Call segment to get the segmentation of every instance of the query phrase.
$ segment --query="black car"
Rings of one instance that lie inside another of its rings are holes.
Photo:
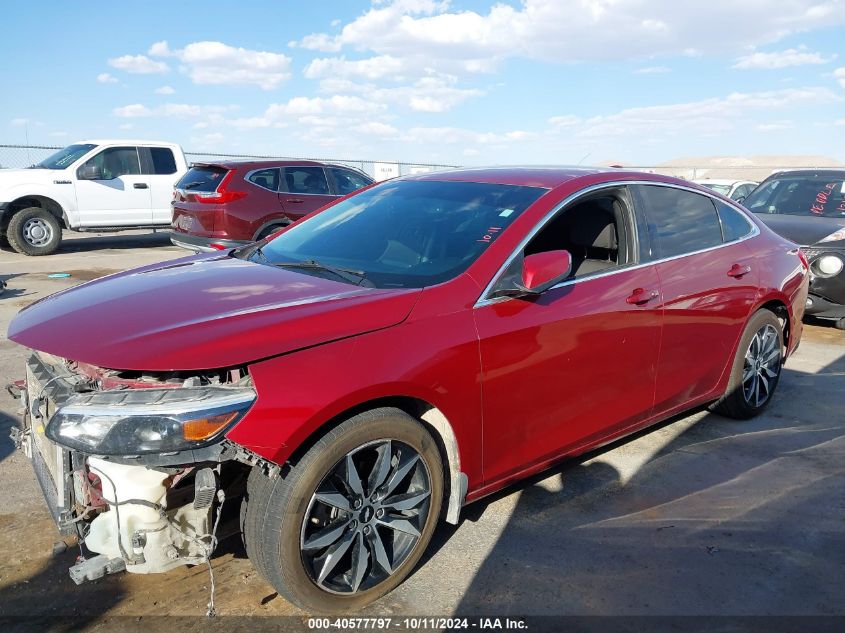
[[[806,314],[833,320],[839,329],[845,329],[845,225],[845,169],[809,169],[775,173],[762,182],[744,201],[744,205],[776,232],[800,245],[810,264],[811,279]]]

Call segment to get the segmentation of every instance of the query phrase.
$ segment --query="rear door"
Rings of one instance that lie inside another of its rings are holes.
[[[150,177],[142,174],[138,148],[133,146],[106,148],[89,159],[77,170],[76,193],[81,225],[86,227],[105,226],[135,226],[152,224]],[[88,180],[79,179],[88,167],[94,167],[97,173],[97,178]]]
[[[167,225],[171,223],[171,203],[173,196],[173,190],[178,178],[176,160],[172,149],[167,147],[139,147],[139,154],[142,174],[146,175],[150,193],[153,223]]]
[[[740,217],[726,216],[724,229],[714,199],[701,193],[675,186],[650,184],[635,186],[637,205],[647,222],[651,245],[651,257],[655,261],[663,296],[664,323],[655,394],[655,414],[659,415],[678,410],[711,394],[731,361],[733,352],[755,299],[758,285],[758,272],[753,254],[744,239],[756,229],[737,210],[732,212]],[[738,221],[746,223],[745,235],[738,236],[726,223]]]
[[[285,212],[291,219],[296,220],[320,208],[338,197],[332,193],[324,168],[319,166],[291,166],[282,168],[283,177],[281,181],[279,197]]]

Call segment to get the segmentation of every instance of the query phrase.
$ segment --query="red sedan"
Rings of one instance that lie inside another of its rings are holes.
[[[699,186],[671,178],[616,170],[505,168],[461,170],[402,178],[370,187],[298,222],[272,238],[236,249],[153,265],[93,281],[24,308],[10,326],[9,338],[36,351],[28,362],[24,431],[16,438],[31,457],[60,530],[77,532],[96,556],[70,570],[77,582],[121,569],[148,574],[203,561],[212,552],[222,504],[240,503],[246,550],[261,575],[292,603],[317,611],[355,609],[397,587],[418,562],[440,517],[457,524],[463,506],[568,456],[576,455],[696,406],[708,405],[725,415],[744,419],[758,414],[773,398],[784,361],[800,343],[809,269],[796,245],[778,236],[730,200]]]

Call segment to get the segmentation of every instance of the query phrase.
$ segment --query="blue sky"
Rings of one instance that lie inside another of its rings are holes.
[[[688,156],[778,154],[816,154],[845,161],[845,0],[721,0],[673,2],[662,0],[575,0],[473,1],[405,0],[296,2],[188,0],[117,5],[34,1],[6,6],[0,50],[5,97],[0,102],[0,143],[64,144],[83,138],[143,138],[175,140],[189,150],[467,164],[615,162],[645,165]]]

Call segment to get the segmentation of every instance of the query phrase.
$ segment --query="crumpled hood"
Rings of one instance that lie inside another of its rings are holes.
[[[389,290],[364,288],[323,278],[228,257],[201,255],[111,275],[53,295],[28,306],[12,320],[7,337],[22,345],[62,357],[114,369],[156,371],[217,369],[232,366],[395,325],[407,318],[421,290],[417,289]]]

